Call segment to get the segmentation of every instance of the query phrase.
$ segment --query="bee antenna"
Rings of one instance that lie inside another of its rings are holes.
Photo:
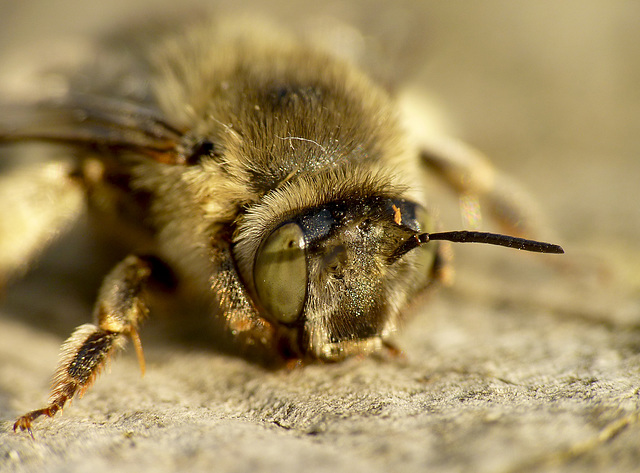
[[[492,233],[471,231],[453,231],[449,232],[429,233],[419,234],[415,236],[420,245],[433,240],[443,240],[460,243],[481,243],[502,246],[527,251],[554,254],[563,254],[564,250],[561,246],[554,244],[505,235]]]
[[[513,248],[521,250],[541,253],[558,254],[563,254],[564,250],[561,246],[549,243],[532,240],[500,234],[471,231],[453,231],[451,232],[446,232],[414,234],[404,241],[393,253],[389,259],[390,264],[395,261],[413,249],[425,243],[435,240],[442,240],[460,243],[482,243]]]

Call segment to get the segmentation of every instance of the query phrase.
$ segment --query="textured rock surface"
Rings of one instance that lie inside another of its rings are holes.
[[[498,166],[518,177],[538,197],[568,254],[561,260],[488,247],[460,248],[457,252],[457,284],[416,307],[416,316],[399,339],[408,360],[354,359],[341,364],[273,372],[209,349],[202,343],[165,335],[166,323],[151,319],[142,333],[148,366],[142,379],[131,350],[119,358],[82,400],[74,402],[59,419],[41,421],[35,427],[36,440],[10,432],[14,417],[43,403],[60,343],[74,327],[88,319],[94,289],[85,285],[87,270],[100,264],[72,240],[61,243],[30,276],[9,288],[0,315],[0,471],[156,471],[374,472],[379,471],[640,471],[640,293],[639,120],[640,115],[639,6],[631,2],[578,1],[517,4],[505,1],[427,2],[419,8],[407,2],[389,13],[354,3],[349,8],[332,4],[326,12],[358,20],[375,13],[399,25],[407,19],[424,23],[430,43],[416,52],[418,86],[430,89],[447,110],[460,135],[491,155]],[[97,4],[64,2],[55,8],[74,7],[72,17],[55,16],[45,2],[2,7],[0,47],[14,51],[30,34],[29,24],[48,36],[61,29],[100,26],[126,16],[144,16],[150,1],[125,8],[126,2],[114,2],[113,11],[100,11]],[[298,15],[303,3],[287,14]],[[454,214],[451,225],[461,225]]]

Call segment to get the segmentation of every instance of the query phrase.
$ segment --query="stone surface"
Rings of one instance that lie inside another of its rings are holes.
[[[426,26],[429,45],[414,48],[416,83],[443,104],[461,136],[488,153],[499,166],[517,177],[537,196],[567,254],[561,259],[475,246],[456,249],[457,284],[415,307],[416,315],[398,339],[407,360],[355,359],[339,364],[271,372],[244,360],[218,353],[201,342],[166,334],[167,322],[150,319],[142,333],[148,365],[143,379],[131,350],[118,358],[83,399],[75,401],[59,418],[37,422],[34,439],[11,432],[14,417],[43,403],[60,344],[75,326],[87,320],[98,276],[86,276],[103,263],[91,257],[91,244],[77,242],[78,234],[56,246],[48,257],[22,281],[9,286],[0,314],[0,471],[7,472],[207,471],[352,472],[401,471],[483,472],[562,471],[640,471],[640,265],[639,236],[640,116],[639,5],[632,2],[581,1],[520,3],[494,0],[479,2],[428,2],[371,8],[358,1],[346,8],[335,2],[324,8],[349,20],[376,17],[401,25],[410,19]],[[2,6],[0,47],[13,52],[37,29],[43,36],[148,14],[150,1],[128,8],[122,0],[103,13],[97,3],[64,1],[55,6],[74,15],[54,14],[46,1]],[[303,8],[319,11],[319,6],[300,4],[285,14],[298,15]],[[445,213],[451,225],[460,226],[459,216]],[[268,1],[272,12],[284,6]]]

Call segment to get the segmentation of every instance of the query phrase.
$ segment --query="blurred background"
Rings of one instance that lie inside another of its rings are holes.
[[[638,338],[640,307],[640,2],[629,0],[538,0],[534,2],[442,0],[213,1],[89,0],[0,0],[0,96],[20,99],[21,81],[47,62],[70,63],[90,50],[91,39],[141,22],[247,11],[305,31],[308,25],[335,24],[349,55],[359,56],[362,48],[374,52],[361,60],[381,80],[397,90],[407,85],[420,91],[440,110],[439,118],[453,134],[486,153],[498,168],[515,177],[534,195],[549,220],[550,229],[567,252],[563,260],[525,257],[505,250],[456,248],[458,285],[424,307],[401,343],[414,363],[405,370],[384,364],[313,367],[298,373],[292,395],[279,375],[268,376],[241,363],[193,354],[170,357],[158,344],[147,352],[164,368],[149,371],[168,386],[139,384],[133,357],[123,357],[118,376],[105,377],[82,403],[74,404],[75,425],[83,418],[145,406],[129,386],[142,386],[149,416],[196,396],[191,405],[221,406],[222,415],[262,422],[271,415],[315,449],[316,445],[308,434],[304,400],[326,389],[340,408],[348,397],[382,393],[381,405],[364,407],[360,418],[356,400],[337,420],[330,416],[336,407],[315,400],[322,416],[332,419],[323,447],[331,448],[331,434],[342,428],[360,430],[334,444],[355,445],[354,453],[368,459],[371,437],[388,428],[405,441],[407,456],[379,449],[370,454],[383,465],[446,465],[453,471],[471,470],[490,471],[508,457],[517,463],[534,451],[547,452],[587,434],[595,436],[624,410],[637,412]],[[43,293],[47,282],[12,287],[6,317],[0,318],[0,359],[9,360],[0,364],[0,413],[7,418],[38,400],[51,368],[40,363],[46,356],[52,363],[61,337],[86,319],[94,288],[86,293],[88,302],[78,305],[73,294],[58,289]],[[601,450],[604,466],[626,457],[637,466],[637,428],[626,438]],[[75,274],[65,288],[84,278],[82,271],[60,270],[55,260],[48,274]],[[56,336],[41,332],[33,336],[20,325],[26,316],[34,329],[46,324]],[[21,337],[39,341],[46,355],[34,350],[23,351]],[[370,412],[378,407],[407,429],[389,427],[388,418]],[[53,260],[75,255],[77,248],[57,248]],[[304,412],[276,410],[282,398]],[[462,225],[453,202],[453,214],[446,214],[452,226]],[[181,356],[193,363],[193,381],[185,371]],[[129,419],[104,420],[117,431]],[[121,399],[106,391],[110,385],[125,392]],[[493,373],[519,382],[499,384]],[[411,404],[422,395],[427,397],[424,405]],[[202,448],[204,435],[191,440]],[[79,262],[80,267],[92,266],[89,259]],[[177,396],[181,392],[180,402],[165,406]],[[209,375],[213,364],[220,379]]]

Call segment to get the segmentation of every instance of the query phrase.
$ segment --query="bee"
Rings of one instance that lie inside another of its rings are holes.
[[[527,209],[505,189],[506,178],[465,145],[443,137],[431,142],[411,141],[393,96],[353,65],[303,40],[251,33],[208,22],[171,37],[127,62],[131,72],[98,71],[117,86],[77,86],[72,78],[63,94],[31,103],[1,106],[0,143],[16,148],[23,142],[44,142],[63,150],[66,157],[3,175],[0,190],[7,204],[0,214],[0,275],[5,279],[18,274],[85,211],[131,238],[131,253],[106,274],[95,304],[92,323],[79,326],[63,344],[47,405],[17,418],[13,429],[30,431],[35,418],[55,415],[68,401],[87,390],[113,353],[131,338],[143,372],[145,367],[139,328],[148,311],[148,292],[182,284],[216,299],[211,312],[219,315],[239,346],[256,348],[279,359],[330,362],[356,355],[394,349],[391,339],[416,296],[446,279],[450,265],[443,241],[488,243],[547,253],[563,253],[559,246],[514,236],[470,231],[438,232],[438,224],[429,208],[424,173],[433,174],[462,194],[474,194],[489,202],[502,224],[516,230]]]

